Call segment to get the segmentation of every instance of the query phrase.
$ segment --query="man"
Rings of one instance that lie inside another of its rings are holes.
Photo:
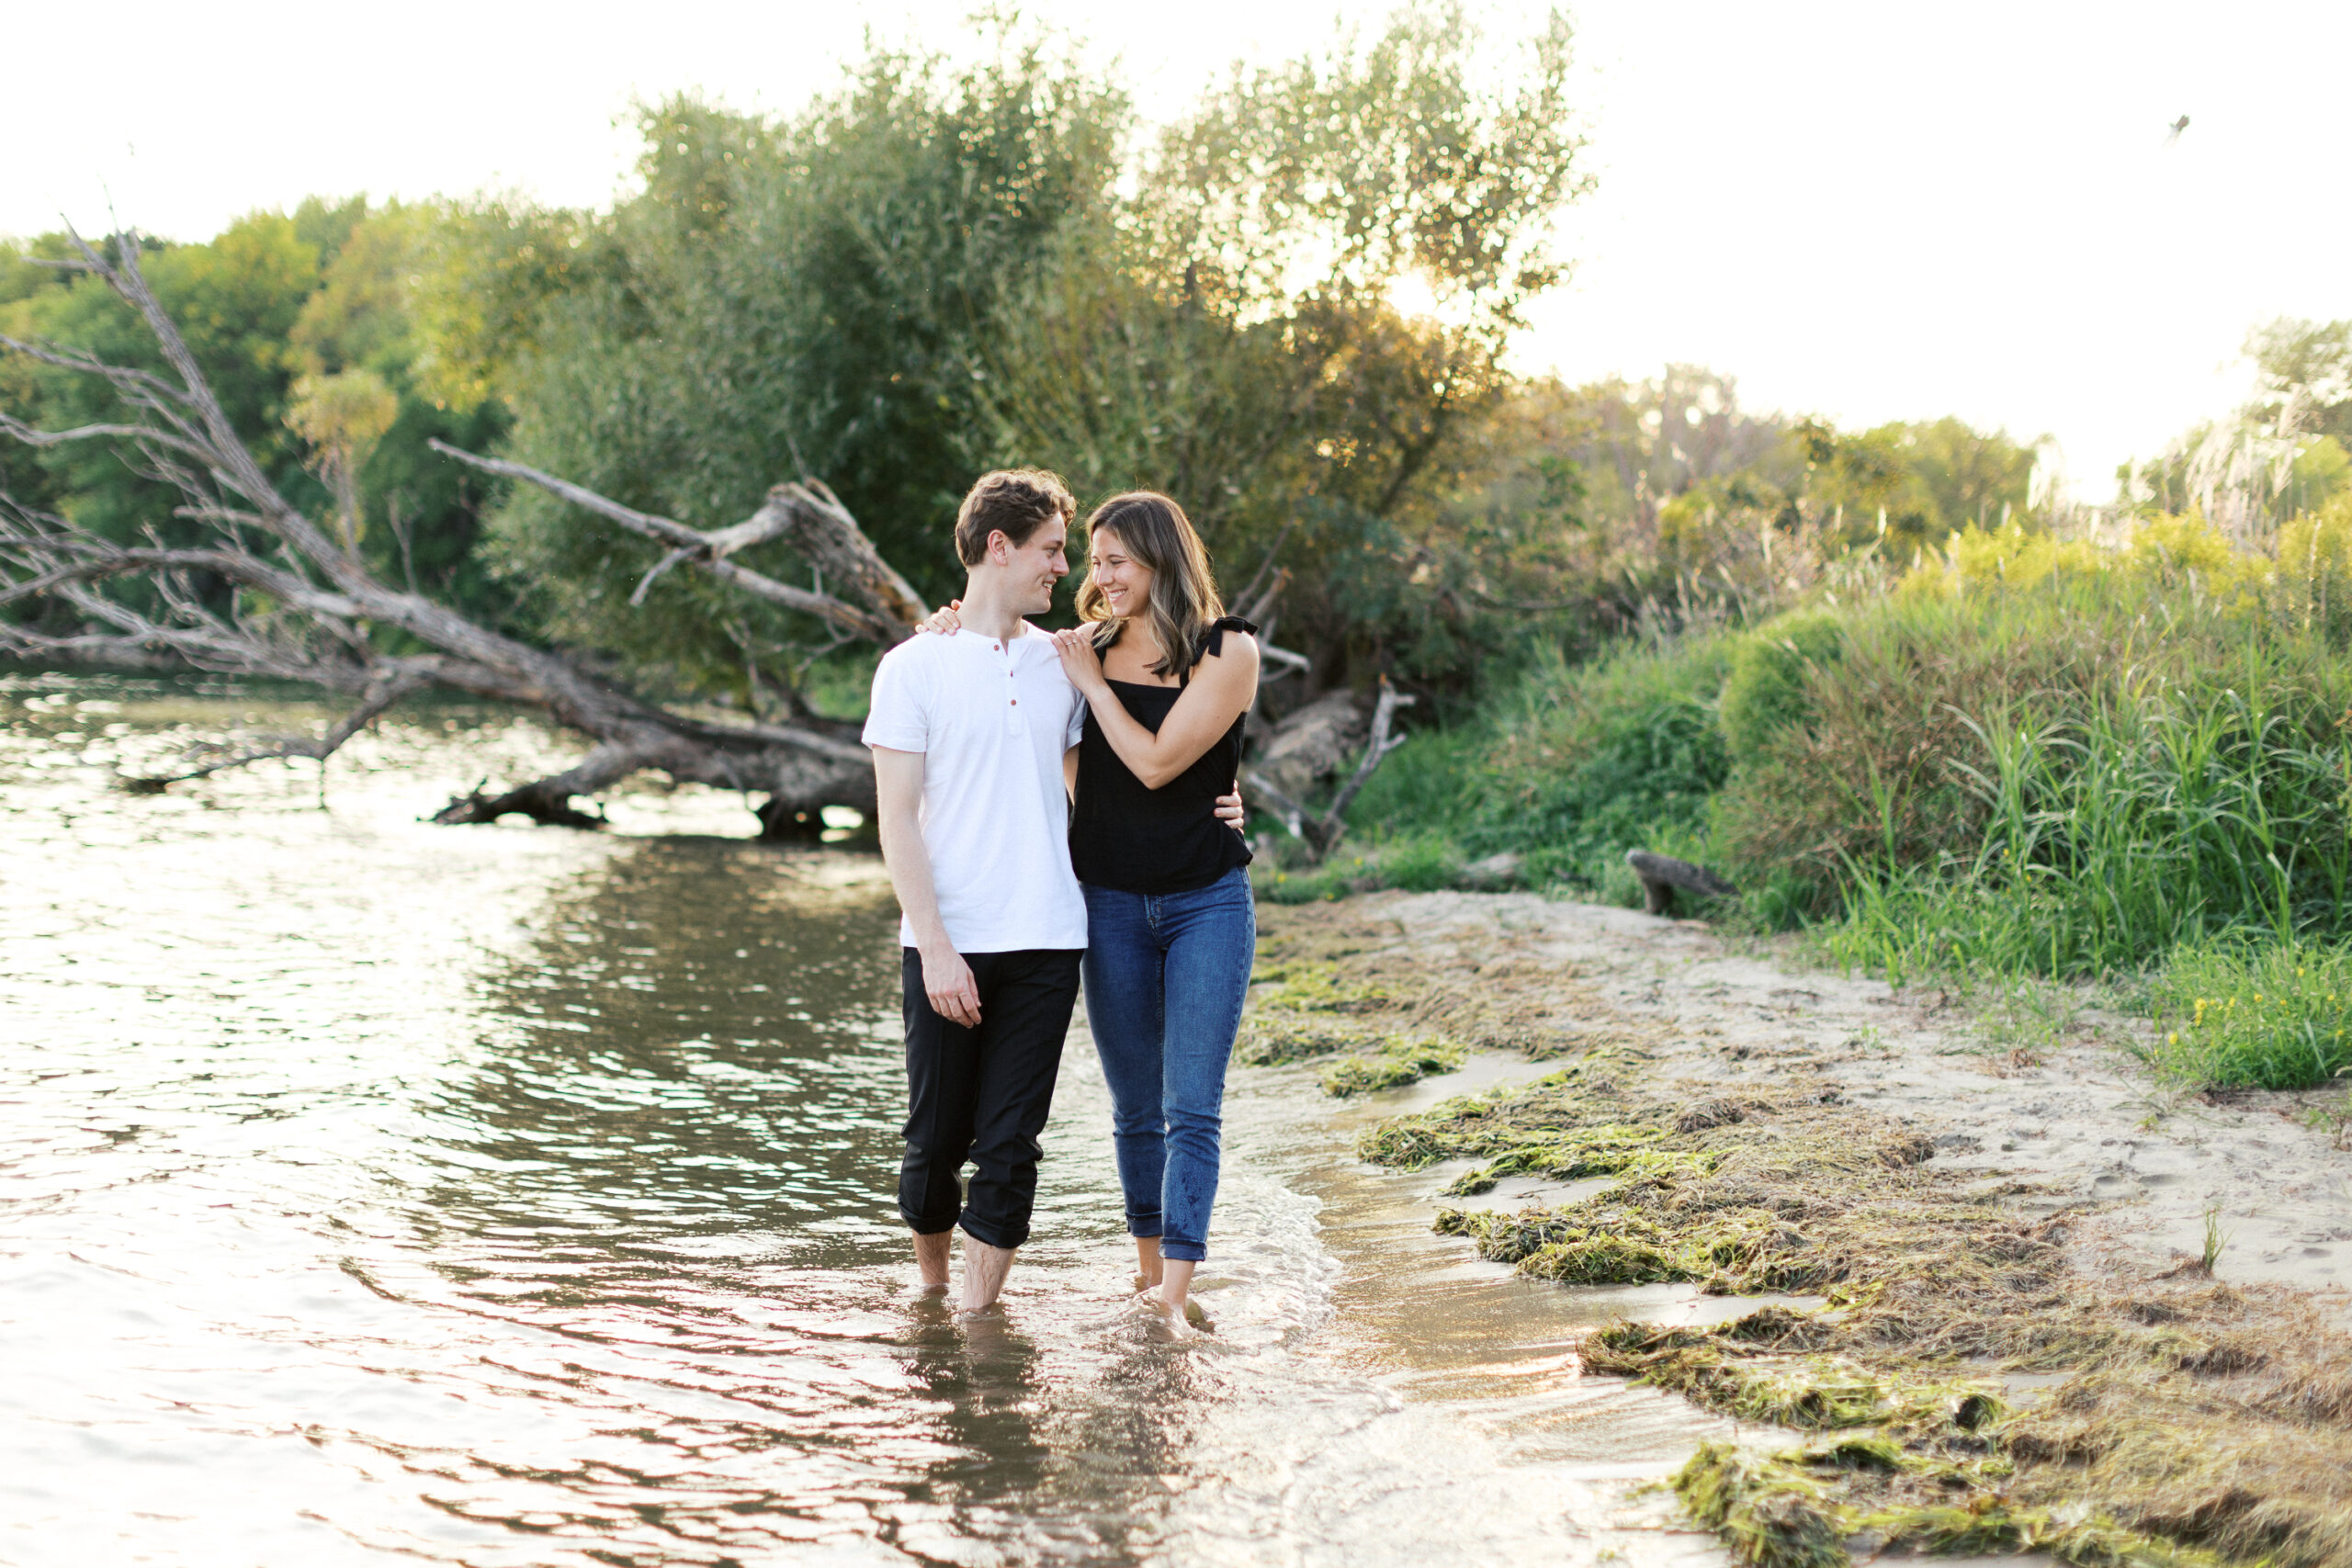
[[[1043,1132],[1079,982],[1087,912],[1068,856],[1064,754],[1078,741],[1083,710],[1050,637],[1023,618],[1049,610],[1055,586],[1069,570],[1064,547],[1076,502],[1056,475],[1020,468],[984,474],[960,505],[954,538],[968,576],[956,633],[912,637],[888,653],[877,667],[864,739],[875,755],[882,849],[901,908],[902,977],[910,1108],[898,1196],[926,1291],[946,1291],[952,1230],[965,1230],[964,1313],[980,1312],[998,1301],[1015,1250],[1027,1238]],[[967,1197],[958,1178],[967,1157],[975,1168]]]

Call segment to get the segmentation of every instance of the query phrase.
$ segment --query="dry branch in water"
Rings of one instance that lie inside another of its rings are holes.
[[[1246,775],[1250,789],[1276,812],[1291,833],[1306,843],[1315,861],[1324,860],[1344,836],[1346,810],[1385,757],[1406,742],[1407,737],[1391,734],[1396,710],[1416,701],[1412,695],[1398,693],[1384,675],[1365,749],[1353,772],[1321,815],[1311,815],[1301,804],[1255,769]]]
[[[176,514],[207,531],[199,546],[125,547],[63,518],[0,500],[0,607],[43,597],[80,613],[81,629],[62,636],[0,620],[0,653],[119,662],[178,661],[203,670],[290,678],[356,696],[355,708],[319,738],[281,740],[133,785],[149,789],[266,758],[325,757],[407,694],[432,686],[534,706],[595,743],[573,768],[489,795],[479,789],[450,803],[435,820],[481,823],[514,812],[548,824],[595,825],[571,802],[649,768],[680,780],[767,795],[758,813],[769,836],[815,829],[823,805],[874,808],[872,763],[853,726],[814,718],[797,725],[714,723],[675,713],[590,671],[574,660],[494,632],[416,592],[390,587],[279,492],[233,429],[195,359],[140,272],[137,235],[126,232],[96,247],[73,235],[78,257],[65,264],[101,281],[136,311],[161,348],[171,376],[113,365],[71,348],[0,337],[0,348],[108,382],[127,418],[51,432],[0,414],[0,434],[34,446],[107,441],[137,470],[178,491]],[[754,595],[820,618],[836,634],[891,645],[908,636],[923,611],[907,581],[886,563],[831,492],[813,480],[778,485],[744,524],[707,532],[642,513],[526,466],[462,453],[435,442],[436,449],[475,467],[537,485],[672,549],[651,577],[687,562]],[[748,545],[780,538],[797,547],[846,598],[784,584],[729,559]],[[436,652],[394,656],[375,647],[368,627],[393,626]],[[141,604],[100,592],[111,579],[134,579],[149,590]]]

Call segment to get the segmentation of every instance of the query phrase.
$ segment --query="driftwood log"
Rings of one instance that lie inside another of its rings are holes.
[[[1644,887],[1645,910],[1652,915],[1668,915],[1674,910],[1677,889],[1706,897],[1733,897],[1738,892],[1736,886],[1714,872],[1688,862],[1645,851],[1628,851],[1626,860]]]
[[[1287,713],[1262,734],[1251,766],[1265,784],[1293,800],[1305,799],[1326,780],[1343,776],[1361,750],[1370,730],[1371,705],[1352,691],[1343,688],[1324,694]]]
[[[129,784],[149,789],[269,757],[324,758],[408,694],[432,686],[535,707],[594,743],[572,768],[493,792],[478,788],[437,814],[439,822],[488,822],[509,814],[580,827],[602,820],[571,804],[640,771],[766,796],[757,809],[768,835],[814,831],[824,805],[874,808],[873,769],[853,725],[811,718],[792,724],[721,723],[681,714],[635,694],[570,658],[493,631],[418,593],[382,582],[327,529],[283,497],[237,434],[183,339],[140,272],[138,236],[125,233],[96,247],[74,235],[77,257],[65,264],[99,280],[134,310],[161,348],[169,374],[114,365],[66,346],[0,337],[0,348],[107,382],[121,411],[114,421],[52,432],[0,413],[0,434],[38,448],[91,440],[112,446],[127,463],[178,492],[174,515],[201,525],[198,545],[127,547],[0,496],[0,607],[44,597],[80,614],[81,628],[66,634],[0,620],[0,651],[22,657],[153,663],[159,657],[209,671],[289,677],[353,696],[353,710],[318,737],[290,738]],[[653,574],[687,563],[754,594],[816,616],[835,632],[888,645],[909,635],[922,608],[831,493],[816,482],[779,485],[746,523],[709,532],[641,513],[537,469],[441,448],[454,458],[544,488],[672,548]],[[815,563],[835,593],[798,588],[756,573],[729,558],[749,543],[786,538]],[[391,654],[378,647],[370,627],[396,628],[431,652]],[[99,591],[107,580],[140,579],[151,591],[138,602]]]

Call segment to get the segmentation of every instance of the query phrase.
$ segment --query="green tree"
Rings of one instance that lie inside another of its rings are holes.
[[[1089,494],[1148,485],[1184,502],[1234,583],[1275,555],[1295,570],[1283,635],[1309,651],[1325,681],[1389,665],[1442,687],[1475,681],[1488,637],[1453,579],[1486,572],[1483,552],[1498,536],[1453,502],[1492,458],[1482,437],[1516,387],[1501,357],[1527,302],[1562,275],[1548,244],[1552,218],[1587,187],[1566,104],[1569,27],[1556,13],[1521,48],[1518,70],[1499,80],[1479,69],[1482,41],[1457,6],[1402,12],[1381,31],[1280,66],[1241,71],[1159,138],[1141,164],[1135,197],[1068,230],[993,333],[981,395],[996,450],[1052,453]]]
[[[2276,427],[2291,419],[2294,434],[2332,437],[2341,448],[2352,449],[2352,319],[2325,323],[2282,318],[2251,334],[2245,351],[2256,360],[2261,389],[2250,415],[2259,423]]]
[[[711,526],[741,519],[776,480],[804,472],[831,483],[884,552],[931,593],[956,580],[944,525],[970,477],[971,378],[1005,283],[1050,243],[1053,234],[1110,197],[1125,101],[1065,57],[1011,40],[996,57],[957,73],[937,60],[884,51],[865,62],[842,91],[778,126],[681,98],[645,111],[644,193],[583,231],[558,279],[479,263],[449,271],[467,300],[443,311],[521,340],[501,384],[515,412],[513,455],[634,505]],[[657,554],[537,495],[514,495],[496,522],[498,559],[514,581],[542,587],[532,604],[545,627],[692,685],[752,684],[744,671],[811,629],[682,572],[665,576],[637,606],[630,594]],[[768,547],[773,570],[794,571],[781,547]],[[516,308],[545,279],[537,307]]]
[[[318,207],[328,262],[288,333],[288,358],[300,378],[289,387],[286,418],[332,495],[346,544],[392,581],[432,591],[468,613],[497,620],[511,601],[474,554],[481,527],[481,490],[425,444],[435,437],[470,448],[494,442],[508,424],[505,406],[487,394],[452,400],[434,382],[430,327],[419,306],[441,296],[430,283],[461,244],[478,210],[441,204],[389,204],[372,209],[357,197],[332,209],[307,202],[296,220]]]

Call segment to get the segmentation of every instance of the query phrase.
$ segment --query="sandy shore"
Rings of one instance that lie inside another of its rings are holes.
[[[1405,952],[1486,962],[1510,953],[1555,970],[1564,1029],[1645,1024],[1657,1072],[1698,1086],[1758,1086],[1796,1072],[1831,1077],[1857,1106],[1875,1110],[1934,1141],[1937,1167],[1971,1172],[2024,1213],[2067,1212],[2077,1268],[2124,1278],[2157,1276],[2202,1251],[2208,1205],[2217,1206],[2226,1243],[2215,1273],[2224,1280],[2281,1284],[2311,1294],[2335,1322],[2352,1329],[2352,1153],[2308,1122],[2314,1105],[2341,1102],[2343,1090],[2197,1097],[2154,1083],[2124,1047],[2144,1021],[2084,1013],[2047,1049],[2027,1054],[1990,1041],[1984,1023],[1930,987],[1906,989],[1801,966],[1789,947],[1764,943],[1738,952],[1698,923],[1528,895],[1377,893],[1340,906],[1374,943],[1384,927]],[[1475,1059],[1466,1073],[1433,1079],[1427,1089],[1541,1076],[1544,1065]],[[1507,1181],[1480,1206],[1559,1200],[1560,1184]]]

